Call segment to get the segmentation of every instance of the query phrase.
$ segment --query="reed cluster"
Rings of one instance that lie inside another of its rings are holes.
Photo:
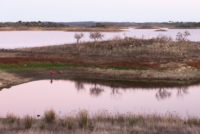
[[[177,114],[167,112],[169,113],[162,115],[156,113],[152,114],[128,113],[124,114],[118,113],[114,114],[110,113],[106,110],[100,110],[93,114],[90,114],[87,110],[83,110],[73,111],[66,115],[61,116],[61,115],[56,113],[53,109],[45,111],[43,116],[39,117],[34,117],[27,115],[21,118],[13,114],[8,113],[5,118],[0,118],[0,133],[25,133],[29,132],[38,133],[60,133],[58,134],[67,133],[84,133],[82,134],[89,133],[129,133],[200,133],[200,121],[198,117],[190,116],[186,118],[182,118]]]

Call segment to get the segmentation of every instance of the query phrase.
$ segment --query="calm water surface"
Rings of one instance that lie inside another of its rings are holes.
[[[200,116],[200,108],[199,104],[200,100],[200,89],[198,85],[192,86],[177,87],[171,86],[166,87],[158,84],[150,85],[140,84],[129,82],[119,82],[107,81],[101,82],[97,81],[63,80],[52,80],[52,84],[50,80],[39,80],[41,81],[36,81],[14,86],[9,89],[3,89],[0,93],[0,116],[4,118],[7,112],[12,112],[18,115],[22,116],[28,114],[35,116],[39,114],[43,115],[44,110],[52,108],[58,113],[61,111],[62,114],[66,114],[71,112],[72,110],[85,109],[89,110],[89,112],[94,113],[100,110],[107,110],[112,113],[120,112],[121,113],[131,112],[136,113],[153,113],[166,114],[167,111],[180,114],[183,117],[190,115]]]
[[[58,45],[66,43],[73,43],[77,41],[74,38],[74,34],[77,32],[73,32],[53,31],[2,31],[4,32],[0,32],[0,48],[12,48],[31,47],[39,46],[54,45]],[[141,38],[143,35],[145,38],[149,38],[156,37],[160,34],[171,36],[176,39],[176,34],[179,32],[183,32],[186,30],[190,32],[191,34],[192,35],[187,38],[193,41],[200,41],[200,29],[166,29],[169,31],[165,32],[155,32],[156,29],[136,29],[130,28],[123,32],[117,32],[113,33],[111,32],[103,33],[105,38],[103,39],[105,40],[114,38],[116,36],[122,37],[126,36],[131,37],[136,37]],[[87,32],[83,32],[84,34],[84,38],[80,40],[83,41],[91,41],[89,38],[89,33]]]

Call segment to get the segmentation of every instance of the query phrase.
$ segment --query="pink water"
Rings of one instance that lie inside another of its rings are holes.
[[[74,37],[75,33],[77,33],[78,32],[73,32],[53,31],[0,31],[0,48],[14,48],[33,47],[51,45],[58,45],[68,43],[75,43],[76,41]],[[123,32],[104,32],[104,40],[106,40],[114,38],[116,36],[120,36],[118,37],[124,38],[124,36],[141,38],[143,35],[145,38],[149,38],[156,37],[160,34],[166,35],[171,37],[176,38],[176,34],[179,32],[183,32],[186,30],[190,32],[191,34],[192,35],[188,37],[189,40],[196,41],[200,41],[200,29],[167,29],[167,32],[155,32],[156,29],[136,29],[130,28]],[[89,32],[84,32],[84,37],[79,41],[92,41],[89,37]]]
[[[85,109],[92,113],[96,112],[102,109],[107,110],[112,113],[120,112],[123,113],[129,112],[138,113],[152,113],[156,112],[160,114],[164,114],[168,112],[175,112],[182,116],[192,115],[199,116],[200,114],[200,108],[199,104],[200,100],[200,90],[198,86],[193,86],[182,88],[150,88],[130,87],[132,86],[124,87],[114,87],[111,82],[111,85],[107,85],[96,82],[97,83],[77,83],[76,81],[64,80],[44,80],[40,80],[27,83],[11,87],[10,89],[3,89],[0,93],[0,116],[5,117],[7,112],[12,112],[20,116],[27,114],[35,116],[38,114],[43,115],[44,110],[52,108],[58,113],[61,111],[61,114],[66,114],[72,111],[72,110]]]

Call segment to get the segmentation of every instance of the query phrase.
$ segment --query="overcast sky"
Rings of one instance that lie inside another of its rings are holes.
[[[27,21],[48,21],[61,22],[84,21],[101,21],[132,22],[166,22],[170,20],[173,21],[193,21],[200,22],[200,0],[0,0],[0,22],[15,21],[20,21],[18,20]]]

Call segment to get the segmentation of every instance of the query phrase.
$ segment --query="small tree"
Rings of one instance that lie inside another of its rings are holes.
[[[77,45],[79,42],[79,40],[85,35],[83,33],[77,34],[79,33],[75,33],[74,37],[77,41]]]
[[[187,37],[188,36],[192,35],[187,31],[186,31],[183,33],[178,32],[176,36],[176,40],[179,41],[185,41]]]
[[[89,35],[90,39],[93,39],[95,43],[95,47],[96,46],[96,42],[100,39],[101,39],[105,36],[101,33],[99,32],[93,32],[95,33],[90,33],[90,37]]]

